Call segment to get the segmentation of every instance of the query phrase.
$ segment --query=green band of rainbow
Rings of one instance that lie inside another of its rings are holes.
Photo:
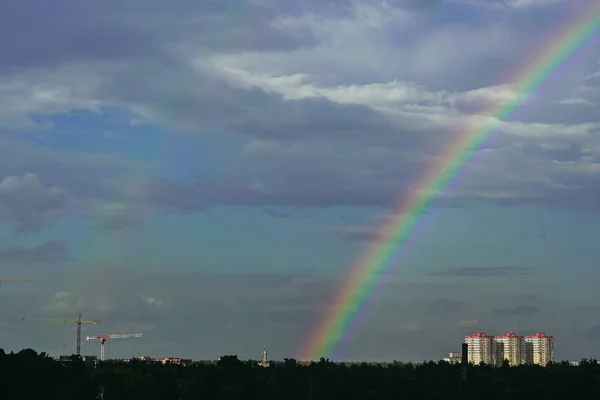
[[[519,92],[525,95],[507,104],[497,105],[484,112],[491,118],[481,118],[482,122],[477,126],[463,127],[464,131],[457,134],[457,138],[450,148],[446,149],[427,170],[420,182],[418,189],[402,199],[394,214],[393,221],[383,228],[377,241],[364,253],[344,282],[311,335],[299,358],[306,360],[313,360],[323,357],[329,357],[338,345],[384,270],[440,192],[444,190],[477,149],[490,137],[502,122],[508,117],[547,81],[587,42],[596,34],[600,25],[600,2],[594,1],[592,5],[567,23],[558,41],[553,42],[542,51],[540,55],[522,69],[512,81]]]

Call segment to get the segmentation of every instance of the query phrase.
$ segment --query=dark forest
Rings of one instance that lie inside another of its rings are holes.
[[[600,394],[600,365],[594,360],[583,360],[577,367],[564,363],[550,364],[546,367],[524,365],[516,367],[469,366],[464,369],[461,365],[442,362],[427,362],[416,365],[396,362],[384,365],[362,363],[349,365],[332,362],[324,359],[307,365],[299,365],[292,359],[273,363],[267,368],[260,367],[256,361],[241,361],[235,356],[225,356],[215,363],[193,363],[189,365],[165,364],[135,360],[88,363],[81,360],[62,362],[29,349],[15,353],[6,353],[0,349],[0,382],[2,389],[2,399],[38,399],[75,400],[98,399],[111,400],[264,399],[290,400],[301,399],[416,399],[431,400],[474,399],[481,400],[512,399],[570,399],[597,398]]]

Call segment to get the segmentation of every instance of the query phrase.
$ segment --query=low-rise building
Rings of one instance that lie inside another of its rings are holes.
[[[443,358],[443,361],[454,364],[462,362],[461,361],[461,354],[457,352],[450,352],[448,356]]]

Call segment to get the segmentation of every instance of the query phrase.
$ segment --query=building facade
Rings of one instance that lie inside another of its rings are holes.
[[[488,335],[484,332],[477,332],[465,337],[465,342],[468,346],[468,362],[474,364],[478,364],[482,363],[489,364],[494,364],[494,358],[493,337]]]
[[[501,365],[506,359],[511,367],[522,364],[524,362],[525,350],[523,337],[511,332],[509,332],[493,338],[496,345],[496,353],[497,361],[496,363]]]
[[[461,361],[461,354],[457,352],[450,352],[448,356],[443,358],[443,361],[454,364],[460,363]]]
[[[545,366],[550,362],[554,362],[554,341],[552,336],[549,336],[544,333],[535,333],[532,335],[525,337],[525,352],[524,359],[526,363]]]

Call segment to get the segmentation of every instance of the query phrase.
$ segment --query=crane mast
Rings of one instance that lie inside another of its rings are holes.
[[[101,320],[85,320],[81,319],[81,314],[80,312],[78,318],[61,318],[39,317],[23,317],[22,320],[34,320],[46,322],[72,323],[77,323],[77,336],[76,355],[80,357],[81,349],[81,323],[88,323],[97,324],[101,322]]]
[[[100,360],[103,361],[105,360],[104,353],[105,355],[104,349],[105,341],[113,339],[136,338],[142,337],[144,333],[119,333],[115,334],[103,334],[88,336],[86,338],[87,341],[96,339],[100,341]]]

